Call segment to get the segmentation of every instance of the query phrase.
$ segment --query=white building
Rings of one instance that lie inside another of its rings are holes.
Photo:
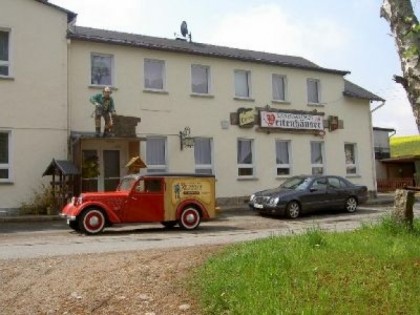
[[[181,40],[159,38],[88,28],[67,24],[75,19],[76,14],[42,1],[32,0],[5,0],[0,16],[0,49],[0,89],[2,106],[9,109],[0,116],[0,209],[7,211],[17,208],[40,183],[43,172],[52,159],[70,159],[80,170],[88,157],[97,157],[99,176],[78,181],[75,189],[112,189],[120,176],[126,173],[125,164],[138,154],[147,164],[147,171],[194,172],[212,172],[217,178],[216,191],[219,201],[240,200],[256,190],[276,186],[292,175],[320,172],[345,176],[354,182],[367,185],[371,192],[375,192],[375,169],[370,108],[370,102],[383,99],[344,79],[347,71],[323,68],[301,57],[286,56],[210,45]],[[100,92],[104,86],[112,86],[117,113],[127,122],[128,117],[140,119],[132,133],[109,138],[96,138],[89,97]],[[180,132],[190,130],[189,137],[194,139],[194,147],[180,147]]]

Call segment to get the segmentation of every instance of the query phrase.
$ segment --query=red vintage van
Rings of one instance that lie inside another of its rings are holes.
[[[186,230],[192,230],[197,228],[202,220],[208,220],[214,218],[216,214],[215,193],[215,176],[202,174],[179,174],[163,173],[165,174],[129,175],[122,179],[116,191],[110,192],[89,192],[83,193],[78,197],[74,197],[60,212],[61,217],[66,218],[68,224],[73,230],[89,234],[96,234],[102,232],[104,228],[118,224],[161,222],[164,227],[171,228],[178,224],[182,228]]]

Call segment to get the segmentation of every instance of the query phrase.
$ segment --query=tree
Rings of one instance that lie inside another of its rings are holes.
[[[410,0],[384,0],[381,7],[380,16],[386,19],[390,25],[391,31],[394,37],[400,59],[402,72],[402,76],[394,75],[394,80],[398,83],[402,84],[405,90],[414,115],[419,133],[420,133],[420,26],[417,18],[414,12],[412,4]]]

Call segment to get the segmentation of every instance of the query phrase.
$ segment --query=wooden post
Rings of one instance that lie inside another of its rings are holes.
[[[392,217],[394,221],[401,224],[405,224],[411,228],[413,225],[413,217],[414,219],[413,206],[415,201],[414,194],[414,190],[404,189],[397,189],[395,192],[395,200],[393,212]]]

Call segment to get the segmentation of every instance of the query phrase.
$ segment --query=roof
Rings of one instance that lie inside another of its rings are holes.
[[[72,162],[65,160],[57,160],[53,159],[52,161],[45,171],[44,170],[43,176],[55,174],[55,170],[59,170],[61,174],[66,175],[76,175],[80,174],[79,170],[77,168]]]
[[[394,132],[397,131],[393,128],[376,127],[375,127],[373,127],[373,130],[376,131],[381,131],[390,132]]]
[[[118,45],[138,47],[148,49],[159,50],[219,58],[230,59],[288,67],[344,75],[348,74],[351,72],[340,70],[323,68],[308,60],[300,57],[248,50],[226,47],[194,42],[178,39],[170,39],[140,35],[78,26],[74,26],[69,29],[68,38],[73,39]]]
[[[77,14],[73,12],[56,5],[48,2],[48,0],[34,0],[36,1],[49,6],[53,8],[57,9],[67,14],[67,18],[69,24],[71,22],[76,19]]]
[[[351,97],[362,99],[364,99],[374,101],[385,101],[384,99],[376,95],[357,85],[347,80],[345,80],[345,86],[343,94],[346,96]]]

